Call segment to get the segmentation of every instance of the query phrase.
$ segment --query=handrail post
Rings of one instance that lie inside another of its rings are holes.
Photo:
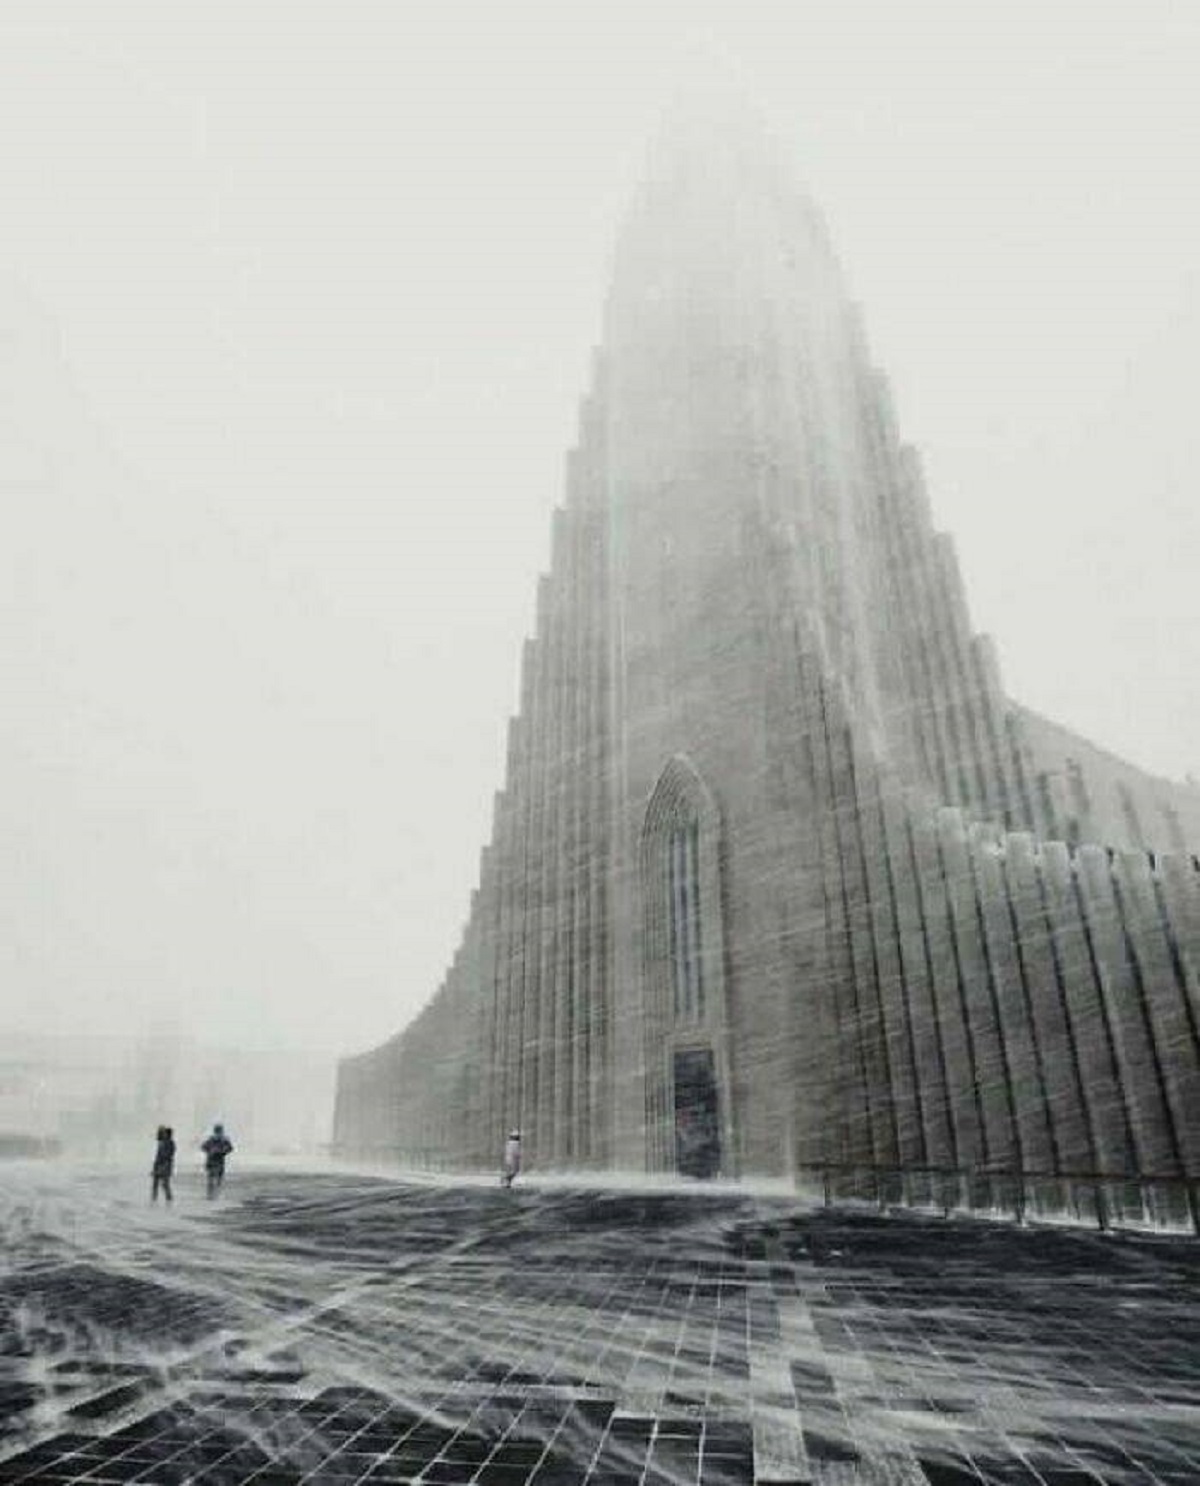
[[[1107,1198],[1104,1188],[1104,1182],[1103,1177],[1097,1176],[1094,1187],[1096,1215],[1098,1227],[1101,1232],[1107,1232],[1110,1226],[1107,1205]]]
[[[1131,1212],[1131,1194],[1136,1189],[1144,1220],[1158,1227],[1160,1217],[1177,1226],[1181,1213],[1174,1196],[1181,1188],[1190,1230],[1200,1238],[1200,1174],[1088,1171],[1045,1173],[1026,1170],[1022,1162],[1012,1167],[885,1166],[822,1162],[796,1169],[813,1177],[819,1171],[824,1208],[834,1206],[833,1175],[841,1175],[851,1198],[862,1200],[867,1197],[867,1179],[873,1184],[872,1199],[882,1214],[894,1204],[906,1209],[918,1201],[939,1207],[944,1218],[949,1220],[957,1204],[972,1213],[975,1194],[973,1182],[987,1180],[987,1193],[992,1210],[1004,1210],[1004,1195],[996,1183],[1012,1182],[1008,1203],[1018,1226],[1028,1226],[1031,1197],[1038,1217],[1038,1180],[1052,1184],[1054,1196],[1078,1226],[1087,1222],[1083,1192],[1092,1191],[1096,1228],[1105,1233],[1124,1227]],[[434,1171],[447,1169],[442,1152],[426,1149],[415,1153],[418,1166]],[[891,1182],[896,1184],[896,1198],[891,1197]]]

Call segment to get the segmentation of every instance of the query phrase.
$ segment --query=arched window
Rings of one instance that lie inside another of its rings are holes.
[[[694,818],[686,822],[675,824],[666,836],[669,911],[670,917],[670,949],[674,995],[674,1013],[677,1020],[691,1021],[702,1020],[704,1016],[703,940],[700,904],[699,823]]]
[[[667,761],[648,802],[641,835],[642,941],[647,1160],[650,1169],[673,1170],[700,1177],[732,1172],[736,1165],[732,1141],[731,1085],[725,987],[720,872],[720,817],[715,801],[688,758],[678,754]]]

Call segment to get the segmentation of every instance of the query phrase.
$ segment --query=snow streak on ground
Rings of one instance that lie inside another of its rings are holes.
[[[640,1186],[498,1185],[236,1168],[223,1201],[206,1204],[195,1181],[183,1180],[173,1209],[150,1208],[143,1182],[118,1173],[26,1166],[0,1172],[0,1480],[184,1482],[411,1481],[451,1483],[796,1482],[1200,1482],[1200,1256],[1193,1242],[808,1209],[779,1194]]]

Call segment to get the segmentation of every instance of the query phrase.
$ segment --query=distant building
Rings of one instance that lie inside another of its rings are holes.
[[[122,1157],[144,1149],[159,1124],[171,1123],[183,1154],[219,1119],[237,1134],[241,1154],[261,1156],[325,1153],[328,1145],[334,1089],[333,1060],[317,1055],[234,1050],[201,1044],[189,1037],[167,1032],[142,1037],[9,1034],[0,1053],[0,1137],[10,1137],[14,1151],[31,1140],[42,1149],[85,1158]]]
[[[1200,871],[1200,790],[1152,778],[1008,699],[990,640],[972,631],[953,543],[933,527],[916,455],[897,435],[885,380],[871,362],[819,218],[771,146],[714,124],[660,152],[620,239],[604,330],[539,594],[536,636],[525,643],[519,715],[510,724],[507,770],[461,944],[439,990],[411,1025],[386,1044],[340,1065],[334,1140],[345,1156],[455,1168],[497,1166],[504,1132],[519,1126],[529,1167],[786,1174],[814,1167],[1200,1174]]]

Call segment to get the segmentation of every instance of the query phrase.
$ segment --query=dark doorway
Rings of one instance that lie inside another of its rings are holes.
[[[717,1088],[712,1051],[694,1050],[674,1053],[674,1090],[676,1169],[681,1174],[700,1179],[715,1177],[720,1169],[720,1133]]]

